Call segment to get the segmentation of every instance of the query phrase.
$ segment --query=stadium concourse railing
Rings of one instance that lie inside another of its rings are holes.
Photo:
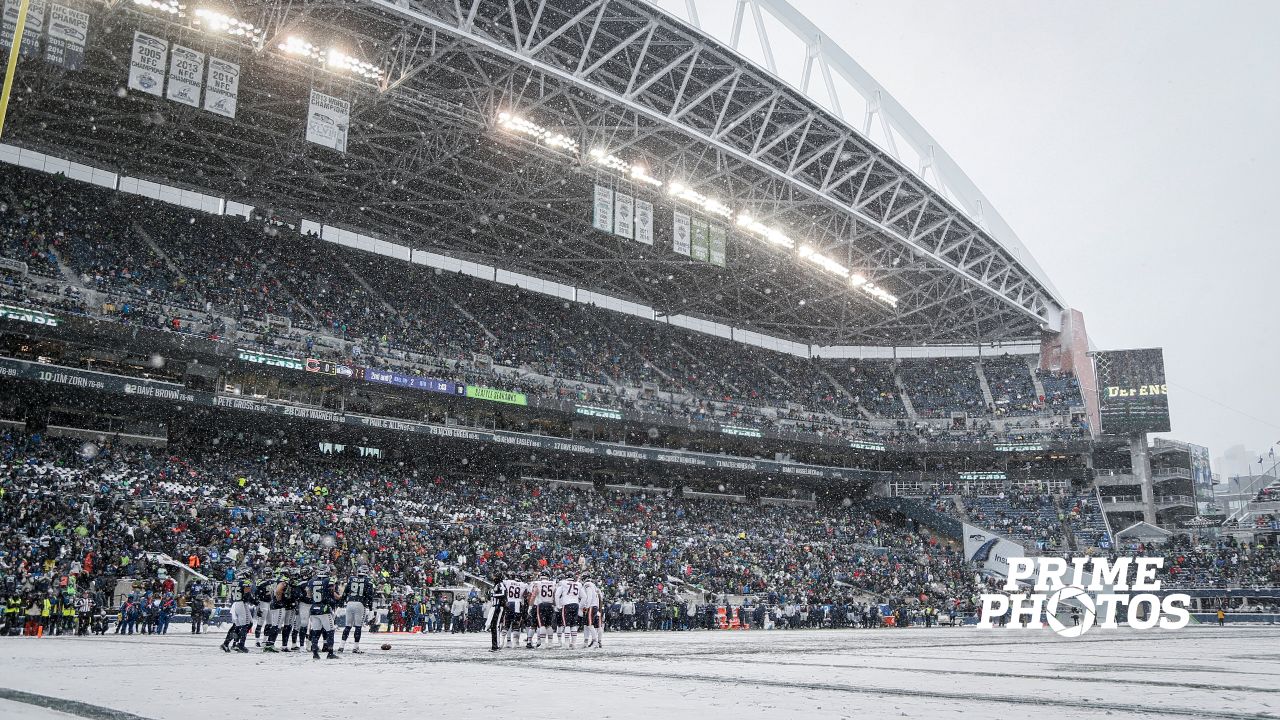
[[[588,416],[595,420],[673,427],[723,435],[755,437],[792,442],[814,444],[873,453],[892,452],[1014,452],[1050,450],[1083,451],[1088,449],[1089,441],[1083,437],[1072,440],[1037,439],[1033,437],[1014,439],[993,438],[980,441],[911,440],[907,442],[886,440],[873,430],[851,426],[845,432],[864,431],[861,435],[851,437],[777,428],[738,428],[713,419],[698,419],[631,408],[609,408],[612,417],[602,417],[589,402],[533,395],[527,398],[527,406],[583,419]],[[170,329],[143,328],[63,306],[56,310],[61,315],[55,325],[41,325],[41,332],[58,339],[76,342],[95,339],[127,344],[133,352],[160,352],[174,358],[174,352],[223,358],[224,370],[233,367],[238,348],[253,344],[243,339],[216,338]],[[0,327],[8,327],[18,332],[31,331],[31,326],[20,319],[7,316],[0,320]],[[261,348],[269,352],[279,348]]]

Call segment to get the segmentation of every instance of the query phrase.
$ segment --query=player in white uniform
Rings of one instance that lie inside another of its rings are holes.
[[[582,600],[582,586],[578,580],[571,577],[561,583],[557,590],[557,601],[561,608],[561,627],[567,639],[567,646],[570,650],[575,648],[579,616]]]
[[[589,648],[594,646],[598,648],[602,647],[601,640],[603,624],[602,612],[603,602],[602,594],[596,583],[587,577],[582,584],[582,607],[584,630],[585,647]]]
[[[506,647],[510,648],[518,640],[524,613],[524,605],[527,589],[527,583],[514,579],[508,579],[503,582],[502,588],[506,598],[505,628]]]
[[[550,629],[553,625],[556,612],[555,600],[557,587],[546,572],[542,572],[531,584],[530,589],[531,601],[535,611],[535,622],[537,634],[537,647],[541,647],[545,642],[550,648]]]

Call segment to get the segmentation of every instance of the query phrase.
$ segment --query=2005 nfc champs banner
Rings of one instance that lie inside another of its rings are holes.
[[[162,95],[166,70],[166,62],[168,54],[168,41],[136,30],[131,57],[127,88],[158,96]]]
[[[340,152],[346,152],[350,111],[350,102],[313,90],[311,91],[306,134],[306,140]]]

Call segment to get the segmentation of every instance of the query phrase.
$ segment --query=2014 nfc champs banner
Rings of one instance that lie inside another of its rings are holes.
[[[311,91],[306,136],[306,140],[341,152],[346,150],[349,126],[350,102],[314,90]]]
[[[234,118],[236,114],[240,71],[240,65],[211,56],[209,60],[204,105],[204,110],[229,118]]]

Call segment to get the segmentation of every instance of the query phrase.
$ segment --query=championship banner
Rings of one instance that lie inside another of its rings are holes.
[[[321,93],[313,89],[311,92],[306,135],[306,140],[345,153],[348,136],[350,105],[348,101]]]
[[[726,227],[718,225],[711,225],[709,229],[709,261],[713,264],[724,268],[726,264]]]
[[[614,234],[629,239],[634,239],[634,196],[618,192],[615,196],[615,209]]]
[[[204,74],[205,54],[176,44],[172,48],[166,92],[167,99],[192,107],[199,107]]]
[[[593,221],[593,228],[605,232],[613,232],[614,203],[614,194],[612,189],[607,187],[596,184],[594,188]]]
[[[691,249],[691,238],[690,217],[686,214],[677,211],[674,213],[673,234],[673,251],[686,256],[690,255]]]
[[[208,66],[208,71],[203,109],[227,118],[234,118],[236,114],[240,71],[240,65],[210,56]]]
[[[157,37],[135,31],[135,38],[132,52],[128,82],[128,88],[161,97],[166,71],[166,63],[168,48],[167,41]]]
[[[695,217],[692,223],[690,236],[691,240],[691,257],[696,260],[707,262],[709,258],[708,245],[708,238],[709,230],[707,220]]]
[[[79,10],[59,4],[53,3],[51,7],[45,57],[46,61],[60,66],[68,70],[78,70],[83,68],[89,21],[89,15]]]
[[[1003,537],[988,532],[970,524],[962,523],[964,556],[982,571],[1003,578],[1008,578],[1010,558],[1025,558],[1026,552],[1022,546]]]
[[[637,199],[635,203],[635,239],[640,242],[652,246],[653,244],[653,207],[651,203],[647,201]]]
[[[30,0],[19,51],[22,58],[38,55],[40,37],[43,33],[45,16],[48,8],[48,0]],[[15,31],[20,4],[20,0],[5,0],[3,18],[3,22],[0,22],[0,46],[7,50],[11,45],[11,40]]]

